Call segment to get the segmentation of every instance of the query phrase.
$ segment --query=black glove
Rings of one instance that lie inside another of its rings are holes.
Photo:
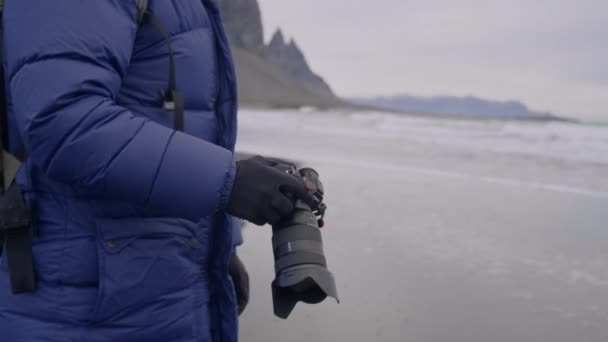
[[[238,308],[238,312],[240,316],[245,309],[249,301],[249,289],[250,291],[249,282],[249,276],[247,271],[245,267],[239,257],[234,253],[230,261],[229,268],[229,272],[234,284],[237,300]]]
[[[276,159],[268,159],[258,156],[237,162],[237,170],[231,195],[226,212],[232,215],[246,220],[258,225],[275,224],[293,212],[295,199],[299,199],[311,206],[313,203],[313,197],[306,189],[304,182],[299,178],[277,168],[282,163]]]

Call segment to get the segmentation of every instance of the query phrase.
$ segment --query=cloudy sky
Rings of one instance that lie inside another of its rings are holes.
[[[320,0],[260,0],[267,39],[279,25],[288,37],[294,37],[307,56],[314,70],[321,74],[340,96],[386,95],[404,93],[419,95],[474,95],[497,100],[520,99],[535,110],[548,110],[558,114],[593,119],[608,120],[608,0]]]

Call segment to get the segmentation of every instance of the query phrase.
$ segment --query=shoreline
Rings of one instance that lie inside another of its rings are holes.
[[[608,126],[608,122],[594,122],[560,116],[542,117],[507,117],[495,115],[487,115],[487,116],[463,114],[447,114],[425,113],[416,113],[375,107],[354,105],[350,106],[338,107],[293,106],[271,105],[259,105],[243,104],[239,106],[239,110],[258,110],[281,111],[287,110],[291,111],[308,112],[327,112],[332,111],[339,112],[347,110],[354,112],[370,112],[379,113],[419,118],[438,119],[464,120],[518,122],[558,122],[597,126],[595,125]]]

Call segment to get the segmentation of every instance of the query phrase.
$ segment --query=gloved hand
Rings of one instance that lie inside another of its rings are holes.
[[[233,281],[235,288],[236,295],[237,299],[238,309],[238,314],[241,315],[245,309],[248,304],[249,300],[249,294],[250,290],[249,283],[249,276],[247,271],[244,265],[235,252],[230,260],[229,269],[229,273]]]
[[[237,162],[237,170],[233,187],[226,211],[232,215],[244,219],[257,225],[275,224],[293,212],[295,199],[299,199],[308,204],[312,205],[313,197],[306,189],[304,182],[300,179],[276,168],[279,164],[278,160],[269,159],[259,156]]]

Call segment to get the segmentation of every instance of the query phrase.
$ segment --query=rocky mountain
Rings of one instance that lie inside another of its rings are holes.
[[[260,8],[257,0],[220,0],[219,5],[227,34],[232,44],[252,52],[263,52],[264,48],[264,35]]]
[[[534,111],[530,109],[522,103],[517,101],[495,101],[487,100],[471,96],[463,97],[440,96],[434,97],[421,97],[406,95],[398,95],[400,96],[350,99],[354,103],[380,109],[415,114],[454,117],[485,118],[514,119],[531,120],[554,120],[559,118],[550,113]]]
[[[294,40],[286,41],[281,30],[277,30],[267,45],[264,40],[264,32],[260,8],[257,0],[219,0],[219,4],[227,34],[233,49],[239,83],[239,95],[241,104],[253,106],[284,107],[314,106],[319,107],[332,107],[344,105],[342,101],[336,97],[327,83],[319,76],[312,71],[301,49]]]
[[[288,42],[285,41],[282,31],[278,29],[273,36],[266,50],[267,56],[273,63],[293,77],[302,81],[304,86],[308,88],[311,92],[315,93],[321,96],[334,95],[328,84],[319,76],[312,71],[309,66],[302,51],[293,39]]]

